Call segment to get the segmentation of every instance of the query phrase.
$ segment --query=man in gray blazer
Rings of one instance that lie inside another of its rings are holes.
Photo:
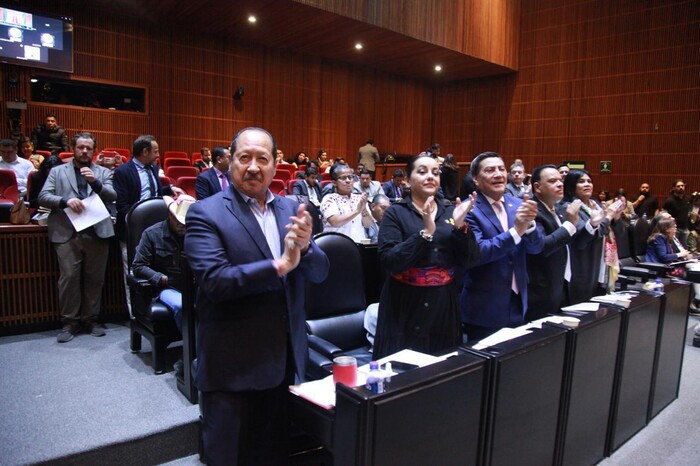
[[[94,336],[104,336],[106,331],[97,323],[109,249],[109,238],[115,235],[112,220],[108,217],[91,227],[77,232],[64,209],[69,209],[78,214],[83,213],[85,209],[84,199],[95,193],[105,204],[117,199],[112,184],[112,171],[92,163],[96,139],[88,132],[75,134],[71,142],[74,153],[73,161],[53,168],[38,198],[40,205],[51,209],[48,221],[48,238],[53,243],[57,254],[60,274],[58,283],[59,305],[64,325],[57,337],[59,343],[69,342],[81,330]]]

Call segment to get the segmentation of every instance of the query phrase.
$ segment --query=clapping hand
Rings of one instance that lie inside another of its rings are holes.
[[[476,202],[477,197],[477,193],[473,192],[466,200],[465,202],[462,202],[460,198],[456,198],[456,206],[453,212],[453,216],[454,224],[455,228],[460,229],[464,226],[464,220],[469,211],[473,208]]]

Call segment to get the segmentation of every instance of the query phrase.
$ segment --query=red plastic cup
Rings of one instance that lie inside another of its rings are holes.
[[[349,356],[340,356],[333,359],[333,378],[334,384],[341,383],[351,387],[354,387],[357,383],[357,363],[356,358]]]

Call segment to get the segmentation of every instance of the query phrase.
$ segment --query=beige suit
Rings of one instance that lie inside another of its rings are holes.
[[[76,232],[68,217],[61,206],[65,206],[64,202],[74,198],[80,198],[79,190],[73,162],[52,169],[38,199],[40,205],[52,209],[48,219],[48,236],[56,251],[60,270],[59,283],[59,303],[64,323],[75,323],[79,320],[94,320],[98,317],[109,249],[109,238],[114,236],[114,227],[110,217],[81,232]],[[90,167],[101,186],[99,197],[106,203],[116,200],[116,193],[112,185],[112,171],[92,163]],[[88,197],[93,193],[93,186],[99,190],[98,183],[86,185]]]

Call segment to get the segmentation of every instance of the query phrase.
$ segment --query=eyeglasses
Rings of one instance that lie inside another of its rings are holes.
[[[342,175],[344,176],[339,176],[337,179],[340,181],[351,181],[355,178],[351,175]]]

